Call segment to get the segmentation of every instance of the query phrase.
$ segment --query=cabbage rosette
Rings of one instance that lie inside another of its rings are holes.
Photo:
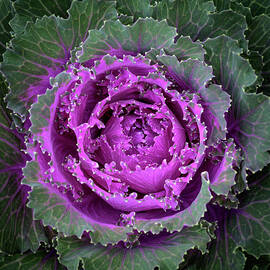
[[[40,96],[30,110],[31,132],[38,144],[27,149],[35,161],[29,162],[24,170],[27,179],[27,170],[38,164],[39,183],[47,189],[50,196],[56,194],[65,201],[66,205],[58,218],[68,219],[67,212],[75,213],[84,224],[92,229],[94,234],[105,228],[108,234],[100,233],[101,244],[114,243],[126,239],[131,231],[160,233],[165,227],[169,232],[180,231],[184,226],[196,225],[206,210],[206,204],[211,198],[209,187],[218,194],[227,194],[234,183],[232,175],[236,173],[233,167],[238,153],[233,140],[222,142],[226,135],[226,124],[223,117],[230,105],[230,97],[216,84],[207,85],[213,76],[211,67],[197,59],[178,60],[176,56],[165,54],[175,46],[181,48],[181,38],[175,45],[173,41],[176,35],[175,29],[167,25],[165,21],[159,22],[152,19],[140,19],[130,27],[122,25],[120,21],[109,21],[97,32],[107,35],[108,43],[112,38],[111,32],[115,27],[125,33],[125,37],[134,36],[134,32],[140,30],[133,47],[125,48],[125,44],[118,43],[116,48],[109,44],[97,55],[91,55],[92,33],[75,53],[78,61],[67,66],[67,70],[57,75],[55,79],[51,79],[52,88]],[[152,41],[139,39],[147,36],[146,30],[151,28],[162,29],[155,47]],[[155,62],[146,56],[150,47],[161,50]],[[74,222],[72,217],[66,224],[74,227],[74,233],[79,236],[84,232],[77,227],[78,217]],[[222,100],[217,104],[209,100],[214,94]],[[189,70],[193,72],[192,77],[185,75]],[[177,73],[171,69],[183,70]]]
[[[246,169],[255,173],[268,163],[270,144],[261,117],[269,108],[269,100],[265,95],[251,92],[258,82],[257,77],[250,64],[240,54],[247,51],[247,44],[244,38],[244,17],[230,10],[222,14],[240,22],[240,29],[218,28],[222,11],[211,17],[209,12],[214,12],[214,5],[204,5],[210,19],[205,21],[204,28],[190,28],[182,22],[170,22],[174,9],[178,10],[178,1],[162,1],[155,6],[147,5],[148,14],[138,19],[127,11],[119,17],[112,1],[73,1],[67,18],[45,17],[27,25],[21,37],[15,37],[11,43],[15,51],[9,50],[4,54],[1,68],[12,88],[6,98],[9,109],[25,121],[22,125],[25,135],[25,164],[22,183],[29,188],[25,192],[35,219],[59,233],[56,248],[61,262],[70,269],[77,269],[82,261],[85,269],[91,269],[102,256],[107,256],[100,269],[143,269],[135,261],[144,260],[147,270],[158,266],[162,269],[175,269],[188,249],[194,248],[206,252],[207,244],[213,236],[210,222],[220,221],[215,217],[218,207],[237,208],[238,202],[237,194],[246,188]],[[76,249],[81,250],[72,263],[69,255]],[[162,12],[164,5],[170,8],[167,15]],[[119,0],[118,7],[120,11],[126,6]],[[244,91],[247,86],[251,88],[250,93]],[[260,143],[255,143],[254,138],[260,138]],[[238,43],[235,38],[241,41],[241,49]]]

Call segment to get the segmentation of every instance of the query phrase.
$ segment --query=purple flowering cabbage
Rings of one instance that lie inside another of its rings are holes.
[[[269,210],[270,187],[268,182],[270,157],[269,47],[270,5],[260,6],[259,1],[151,0],[116,1],[80,0],[50,1],[18,0],[0,0],[1,46],[0,166],[1,196],[0,269],[155,269],[247,269],[270,266],[268,246],[270,233]]]

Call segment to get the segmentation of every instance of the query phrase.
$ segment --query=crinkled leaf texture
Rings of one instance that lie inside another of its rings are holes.
[[[0,233],[0,250],[8,254],[17,253],[22,253],[30,249],[35,252],[39,248],[40,241],[47,242],[47,238],[45,235],[41,221],[33,220],[33,211],[26,206],[28,193],[30,189],[29,186],[21,185],[21,181],[23,177],[22,173],[22,169],[29,157],[23,153],[24,145],[24,139],[23,135],[11,127],[12,123],[9,113],[11,113],[5,107],[5,103],[3,102],[1,96],[0,105],[0,181],[1,185],[0,196],[1,197],[0,204],[1,213],[0,214],[0,224],[1,228]],[[1,95],[6,92],[6,83],[1,79],[0,84]]]
[[[67,12],[73,0],[65,0],[61,1],[51,0],[46,1],[42,0],[34,1],[36,0],[27,1],[29,0],[17,0],[14,4],[15,14],[14,18],[10,22],[12,29],[16,34],[17,36],[22,34],[24,32],[25,28],[28,23],[35,22],[37,18],[41,18],[45,15],[48,16],[52,15],[59,16],[65,18],[68,16]]]
[[[205,257],[205,269],[242,269],[245,263],[246,258],[240,250],[239,247],[257,258],[258,258],[262,255],[268,255],[269,237],[270,232],[269,213],[269,168],[260,173],[257,177],[253,177],[254,179],[249,191],[245,191],[240,197],[240,204],[238,209],[228,211],[218,207],[209,206],[209,216],[213,219],[218,219],[217,239],[210,245],[210,256]]]
[[[104,19],[114,18],[116,14],[114,7],[115,3],[111,1],[74,1],[71,6],[68,19],[52,16],[49,17],[45,16],[33,23],[29,22],[23,34],[17,36],[11,42],[11,46],[12,50],[8,50],[4,56],[2,66],[2,70],[9,82],[11,90],[7,98],[8,106],[15,112],[23,116],[26,115],[32,103],[35,103],[37,94],[43,94],[50,85],[49,78],[54,77],[60,72],[65,69],[65,65],[70,56],[70,50],[86,39],[89,29],[98,29],[102,24]]]
[[[232,98],[232,107],[228,119],[228,128],[238,145],[241,147],[246,159],[247,168],[254,172],[259,170],[269,163],[269,152],[270,147],[269,134],[270,130],[269,121],[270,114],[268,113],[270,109],[269,98],[263,94],[247,93],[244,91],[245,87],[249,86],[257,79],[254,71],[247,61],[240,56],[242,50],[238,47],[237,42],[225,36],[221,36],[214,39],[210,39],[205,42],[205,48],[207,51],[207,60],[214,68],[214,73],[222,85],[224,90],[231,94]]]
[[[34,208],[36,218],[41,217],[46,225],[50,225],[55,227],[60,231],[66,234],[74,234],[80,237],[84,230],[93,230],[92,240],[96,242],[107,243],[116,243],[120,240],[125,240],[128,233],[133,230],[129,227],[115,226],[120,216],[119,210],[115,210],[104,202],[104,195],[97,193],[102,199],[91,193],[86,193],[81,203],[74,201],[71,194],[71,190],[67,189],[70,184],[73,183],[73,191],[79,190],[84,191],[83,186],[80,184],[89,182],[88,186],[91,187],[91,181],[86,178],[77,170],[77,182],[73,177],[65,179],[61,179],[63,177],[53,162],[49,162],[48,156],[42,157],[41,150],[35,154],[36,161],[30,161],[24,169],[25,178],[24,183],[30,185],[33,189],[30,195],[30,202],[29,206]],[[167,217],[163,221],[158,218],[160,215],[157,211],[157,217],[153,214],[149,213],[150,219],[146,216],[136,218],[134,222],[133,227],[139,231],[152,231],[157,233],[165,227],[171,231],[180,230],[185,225],[193,225],[197,223],[205,210],[205,205],[211,198],[208,188],[207,180],[207,175],[205,175],[200,189],[200,178],[193,183],[183,196],[189,196],[196,183],[198,186],[195,190],[196,200],[185,210]],[[53,146],[45,140],[51,136],[49,132],[50,126],[50,119],[45,117],[51,115],[49,110],[57,97],[56,93],[59,89],[72,81],[70,75],[63,73],[58,76],[54,82],[56,86],[52,90],[48,90],[46,94],[39,97],[38,103],[33,106],[31,110],[32,131],[45,150],[53,152]],[[53,172],[52,179],[47,178],[50,170]],[[67,151],[70,151],[72,141],[69,141]],[[52,157],[54,162],[58,163],[55,153]],[[91,210],[86,213],[83,209],[87,206]],[[65,148],[61,148],[61,153],[65,153]],[[106,211],[106,218],[101,218]],[[149,198],[145,197],[146,203]],[[124,203],[129,203],[122,199]],[[49,164],[53,165],[50,169]],[[94,190],[98,188],[97,185]],[[198,194],[198,187],[200,190]]]
[[[92,241],[104,244],[127,240],[127,235],[134,229],[143,232],[151,231],[158,234],[165,227],[169,232],[179,231],[186,225],[191,226],[197,224],[205,211],[206,204],[211,198],[208,185],[210,181],[215,188],[226,185],[219,191],[227,194],[234,181],[228,182],[219,174],[230,169],[231,164],[225,165],[219,156],[211,167],[211,180],[207,173],[200,171],[195,175],[199,165],[203,162],[206,139],[206,127],[201,121],[204,107],[209,110],[217,127],[224,131],[221,115],[225,113],[230,103],[229,97],[224,91],[224,105],[217,108],[207,95],[206,83],[212,77],[211,69],[198,60],[188,60],[182,65],[188,69],[195,69],[194,76],[188,80],[183,90],[193,90],[194,92],[180,94],[167,88],[170,82],[158,67],[142,56],[121,56],[126,50],[132,55],[149,50],[164,48],[169,52],[175,51],[182,55],[188,55],[188,51],[178,49],[182,43],[191,43],[194,48],[191,54],[200,55],[203,51],[201,46],[187,39],[183,39],[174,46],[173,41],[175,30],[164,22],[158,22],[152,19],[140,19],[131,26],[124,26],[118,21],[107,22],[101,30],[91,30],[88,38],[81,48],[77,50],[76,54],[80,62],[85,62],[83,66],[76,64],[69,66],[67,71],[60,74],[51,81],[53,88],[40,96],[30,110],[32,126],[30,130],[39,144],[27,147],[34,160],[28,163],[24,171],[25,178],[24,182],[32,187],[29,206],[33,208],[36,218],[41,217],[46,225],[50,225],[67,235],[72,234],[80,237],[84,231],[92,231]],[[159,153],[160,157],[153,155],[158,148],[149,147],[147,154],[140,154],[142,162],[133,154],[132,158],[117,151],[119,146],[124,147],[129,151],[136,151],[137,142],[132,140],[133,148],[128,143],[123,144],[127,138],[123,136],[127,130],[133,128],[137,137],[137,127],[132,126],[141,113],[151,109],[154,119],[150,120],[153,125],[153,130],[144,123],[144,127],[151,136],[147,137],[148,143],[157,143],[168,150]],[[161,116],[167,128],[172,126],[172,134],[156,135],[162,127],[153,120],[160,121]],[[173,118],[174,113],[181,123],[181,117],[185,118],[188,139],[191,143],[184,148],[186,137],[183,133],[183,127]],[[104,135],[98,140],[87,132],[95,132],[96,127],[103,129]],[[211,86],[208,90],[223,95],[222,90],[217,86]],[[159,39],[154,32],[149,38],[145,33],[149,33],[151,28],[159,29]],[[161,163],[159,167],[148,168],[144,165],[152,162],[155,158],[155,163]],[[150,90],[144,96],[139,92],[146,84]],[[143,194],[130,193],[125,187],[127,185]],[[117,40],[110,38],[114,31],[118,33]],[[224,151],[232,146],[226,144],[219,150]],[[164,136],[170,138],[171,147],[164,140]],[[181,163],[183,167],[181,173],[177,172],[177,168]],[[144,174],[149,176],[149,183],[144,182]],[[119,114],[119,120],[113,116],[112,110]],[[110,120],[106,120],[104,114],[109,111]],[[113,129],[113,124],[109,125],[111,120],[119,129]],[[85,148],[100,144],[100,148]],[[189,168],[184,164],[186,158],[190,164]],[[127,112],[121,110],[120,105],[127,108]],[[170,102],[169,106],[165,101],[163,94]],[[88,156],[87,151],[92,151],[92,157]],[[201,97],[205,103],[197,103]],[[182,83],[187,75],[182,74]],[[123,139],[123,142],[117,140],[117,136]],[[106,169],[99,169],[102,163]],[[196,116],[196,124],[191,123]],[[182,173],[182,178],[174,179]],[[158,112],[156,106],[162,106]],[[126,83],[131,90],[126,90]],[[131,172],[137,175],[132,178]],[[150,101],[142,102],[143,98]],[[200,90],[195,88],[200,84]],[[153,159],[149,161],[148,154]],[[133,101],[129,104],[130,96]],[[152,136],[157,137],[153,142]],[[156,192],[163,188],[163,192]],[[101,87],[96,89],[95,84]],[[136,106],[130,111],[131,106]]]
[[[10,28],[9,22],[13,17],[13,10],[12,3],[8,0],[2,0],[0,3],[0,22],[1,26],[0,35],[0,61],[2,61],[2,55],[4,51],[5,53],[6,47],[6,43],[10,40],[11,36],[10,32],[11,30],[11,26]]]
[[[33,253],[29,251],[21,255],[22,254],[16,254],[11,256],[7,256],[3,255],[3,256],[0,260],[0,269],[3,270],[14,270],[12,269],[21,270],[32,270],[36,269],[49,270],[53,269],[58,270],[66,270],[67,268],[59,263],[57,255],[55,250],[47,251],[46,252],[45,248],[41,248],[35,253]]]
[[[116,246],[109,246],[105,247],[100,245],[95,245],[91,244],[85,239],[78,239],[74,237],[60,238],[59,237],[57,249],[60,254],[60,262],[72,270],[77,270],[79,263],[81,260],[85,269],[99,269],[104,270],[114,269],[125,270],[132,269],[137,270],[141,269],[145,270],[157,267],[161,269],[177,269],[179,262],[188,249],[192,248],[195,246],[204,251],[206,250],[206,244],[210,239],[209,235],[207,234],[206,229],[199,226],[195,226],[193,227],[184,229],[179,233],[167,234],[169,233],[162,233],[159,235],[153,235],[141,236],[139,239],[139,244],[136,246],[128,248],[120,244]]]

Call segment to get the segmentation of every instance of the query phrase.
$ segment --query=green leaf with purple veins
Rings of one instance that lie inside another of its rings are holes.
[[[0,3],[0,49],[0,63],[2,60],[2,55],[6,50],[7,44],[11,38],[11,32],[10,34],[11,28],[9,24],[10,20],[13,18],[14,14],[14,10],[12,4],[10,0],[1,0]]]
[[[148,51],[152,48],[157,49],[165,48],[173,44],[176,33],[175,28],[168,26],[165,20],[159,22],[151,18],[140,18],[132,26],[124,26],[119,20],[115,21],[106,21],[103,27],[99,30],[90,30],[88,39],[83,43],[82,48],[78,48],[75,52],[79,62],[81,63],[91,59],[95,59],[99,57],[110,53],[116,55],[144,53]]]
[[[202,45],[198,42],[193,42],[190,37],[179,37],[177,41],[165,50],[166,54],[173,55],[174,55],[180,60],[186,60],[190,58],[195,59],[197,59],[203,61],[204,59],[205,50],[204,50]]]
[[[92,237],[95,243],[100,243],[104,245],[108,243],[116,243],[127,238],[127,234],[131,232],[132,228],[113,225],[109,226],[101,225],[96,221],[90,218],[85,214],[76,209],[72,203],[65,194],[60,193],[57,188],[49,183],[45,184],[44,179],[44,175],[41,174],[39,164],[35,160],[27,163],[26,167],[23,169],[24,177],[23,183],[24,183],[32,187],[32,191],[30,193],[28,206],[34,209],[34,216],[36,220],[42,218],[44,226],[49,225],[66,235],[75,235],[80,238],[84,231],[91,231]],[[93,205],[89,204],[88,207],[94,209]]]
[[[129,16],[133,16],[133,21],[135,21],[139,18],[151,17],[153,12],[153,5],[152,7],[149,0],[132,0],[128,1],[124,0],[117,0],[116,9],[117,7],[118,12],[125,14]]]
[[[189,36],[194,40],[199,36],[200,32],[209,22],[209,13],[215,11],[215,7],[212,1],[206,0],[195,0],[187,1],[189,0],[180,1],[176,1],[164,0],[157,3],[153,13],[153,17],[159,20],[167,19],[169,25],[174,25],[177,29],[177,31],[180,35]]]
[[[245,88],[253,84],[257,78],[254,71],[248,61],[240,56],[243,50],[239,48],[237,42],[226,36],[221,36],[214,39],[209,39],[204,43],[207,54],[207,60],[213,67],[215,75],[225,91],[231,95],[232,101],[232,108],[228,120],[228,129],[234,138],[237,144],[241,147],[246,159],[246,164],[247,168],[255,172],[264,167],[269,161],[270,156],[268,152],[270,149],[270,125],[268,124],[270,120],[270,99],[262,94],[246,93]]]
[[[213,2],[206,0],[193,0],[173,1],[165,0],[158,3],[154,8],[153,17],[159,20],[166,19],[169,25],[176,26],[178,34],[191,37],[193,41],[198,40],[203,41],[210,37],[215,37],[223,35],[227,35],[234,39],[239,40],[242,47],[246,50],[247,48],[247,42],[245,38],[244,33],[247,28],[246,20],[244,16],[232,10],[225,10],[217,13]]]
[[[57,249],[60,256],[60,262],[71,270],[76,270],[78,267],[81,260],[85,269],[95,269],[106,270],[113,269],[126,270],[130,269],[137,270],[145,270],[152,269],[157,266],[165,270],[176,269],[187,250],[196,246],[204,252],[206,251],[206,245],[210,238],[205,229],[198,225],[193,227],[184,229],[179,233],[170,234],[161,236],[149,235],[142,239],[140,245],[128,248],[123,246],[110,246],[105,247],[100,245],[96,245],[90,244],[89,240],[85,240],[74,237],[59,237],[58,242]],[[148,236],[152,241],[147,240]]]
[[[54,0],[16,0],[13,5],[16,13],[14,17],[11,21],[10,24],[13,30],[18,35],[22,34],[28,22],[35,22],[37,18],[41,18],[45,15],[47,16],[54,15],[59,16],[65,18],[68,16],[67,11],[71,4],[73,0],[62,0],[60,1]]]
[[[269,76],[270,70],[270,64],[268,58],[269,60],[270,54],[270,39],[269,35],[270,19],[270,14],[268,15],[263,14],[253,19],[247,32],[247,38],[249,41],[249,49],[260,54],[262,57],[262,68],[260,69],[263,79],[262,85],[259,89],[261,90],[268,95],[270,94],[269,88],[270,82]]]
[[[200,270],[224,270],[239,269],[243,269],[245,264],[245,257],[243,253],[242,253],[237,245],[226,230],[222,226],[217,234],[217,238],[210,244],[209,249],[209,255],[204,257],[203,266]],[[226,227],[226,222],[225,225]]]
[[[115,2],[111,1],[96,1],[92,0],[88,1],[83,1],[74,1],[68,11],[69,17],[66,19],[54,16],[49,17],[45,16],[37,20],[36,23],[29,22],[24,33],[14,38],[11,43],[11,49],[6,52],[3,57],[4,59],[1,68],[8,81],[11,88],[12,89],[7,98],[8,107],[22,116],[26,115],[32,103],[36,101],[37,95],[43,94],[50,85],[49,78],[54,77],[60,72],[64,70],[66,64],[70,57],[70,51],[87,38],[89,29],[97,29],[101,27],[104,20],[116,18]]]
[[[252,176],[253,180],[250,186],[250,190],[243,193],[239,198],[241,203],[238,208],[230,211],[223,211],[220,207],[217,211],[218,215],[224,217],[224,219],[220,221],[216,232],[217,238],[210,247],[210,256],[205,257],[205,269],[223,270],[236,269],[243,269],[245,258],[239,247],[240,247],[248,253],[258,258],[262,255],[269,255],[270,235],[270,216],[269,212],[270,204],[270,192],[269,169]]]
[[[66,270],[66,267],[62,265],[58,262],[58,257],[55,251],[56,250],[46,251],[44,249],[40,249],[35,253],[33,253],[29,251],[23,254],[17,254],[10,256],[3,256],[2,258],[2,262],[0,258],[0,270],[37,270],[35,269],[44,270]]]
[[[25,161],[30,158],[23,153],[24,145],[24,135],[11,128],[12,121],[10,117],[10,112],[6,108],[1,96],[6,92],[6,85],[2,79],[0,85],[1,94],[0,93],[0,160],[0,229],[0,250],[9,254],[23,252],[29,249],[35,252],[38,248],[41,241],[47,242],[47,238],[44,233],[42,223],[39,221],[34,221],[32,210],[26,207],[27,196],[30,188],[21,184],[22,174],[22,169],[25,165]]]
[[[250,9],[252,16],[255,17],[261,15],[261,14],[270,15],[270,4],[268,0],[240,0],[236,2],[238,2],[242,4],[244,6]]]

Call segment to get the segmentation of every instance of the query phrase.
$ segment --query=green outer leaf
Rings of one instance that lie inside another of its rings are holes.
[[[239,103],[241,117],[238,122],[240,128],[236,128],[239,132],[239,145],[244,149],[245,157],[246,155],[247,168],[255,172],[261,169],[269,163],[270,154],[266,151],[270,150],[270,143],[269,139],[270,131],[270,98],[262,94],[254,94],[250,93],[244,95]]]
[[[190,58],[193,59],[197,59],[203,61],[204,59],[205,50],[203,48],[202,44],[198,42],[193,42],[190,37],[179,37],[179,38],[176,43],[173,44],[165,50],[166,54],[170,55],[174,55],[180,60],[186,60]]]
[[[216,13],[209,15],[210,18],[208,26],[203,29],[198,37],[199,40],[204,40],[209,37],[213,38],[222,35],[226,35],[238,41],[241,47],[245,50],[247,50],[248,45],[245,37],[244,32],[248,29],[246,21],[244,16],[235,12],[231,10],[226,10],[219,13]]]
[[[231,9],[236,12],[236,13],[241,14],[246,17],[246,19],[248,26],[251,23],[252,19],[251,11],[249,7],[245,7],[241,2],[241,0],[239,1],[234,0],[230,2],[230,8],[228,9]]]
[[[213,0],[215,5],[218,12],[221,12],[225,10],[232,10],[238,14],[241,14],[246,17],[246,20],[248,24],[252,21],[252,17],[250,8],[248,6],[244,6],[241,2],[244,2],[241,0]],[[250,0],[246,0],[249,1],[251,1]],[[252,1],[254,0],[251,0]]]
[[[214,13],[215,7],[212,1],[204,0],[190,0],[174,1],[164,0],[159,2],[154,9],[153,17],[159,20],[166,19],[170,25],[175,26],[179,35],[190,36],[194,40],[199,40],[203,41],[210,37],[214,38],[223,34],[227,35],[239,41],[245,50],[247,49],[247,43],[245,39],[244,33],[247,28],[246,20],[244,16],[232,10],[225,10],[218,13]]]
[[[121,15],[118,16],[118,18],[122,24],[129,25],[127,24],[132,24],[133,22],[133,16],[130,16],[121,14]]]
[[[230,9],[230,4],[231,0],[213,0],[213,1],[215,5],[217,10],[219,11],[226,10]]]
[[[203,62],[195,59],[190,59],[183,61],[179,62],[176,56],[171,56],[163,54],[164,55],[157,56],[157,60],[167,67],[168,71],[174,74],[177,79],[177,83],[179,81],[188,89],[200,93],[202,89],[204,89],[206,85],[213,77],[213,71],[211,66],[209,66]]]
[[[204,42],[204,47],[206,50],[206,61],[212,64],[214,70],[214,74],[217,78],[222,84],[224,90],[225,90],[232,96],[233,100],[233,105],[238,102],[238,98],[242,96],[244,92],[243,90],[250,85],[256,80],[256,76],[254,71],[247,60],[241,57],[242,49],[239,47],[237,42],[229,37],[224,35],[216,38],[211,39],[211,38]]]
[[[270,264],[270,256],[268,255],[262,256],[261,255],[259,259],[257,259],[253,256],[249,254],[246,253],[245,255],[247,256],[246,265],[246,266],[245,270],[246,270],[250,269],[248,267],[252,266],[253,268],[251,269],[256,270],[269,270]]]
[[[262,90],[268,95],[270,95],[269,87],[270,85],[270,81],[269,77],[270,71],[270,65],[269,61],[270,57],[270,37],[269,33],[270,21],[270,17],[264,14],[261,15],[253,19],[251,25],[250,23],[249,28],[247,32],[247,38],[249,41],[249,48],[250,50],[258,52],[262,57],[262,62],[263,68],[258,70],[260,71],[261,69],[261,73],[263,77],[263,83],[261,89]]]
[[[89,30],[89,36],[82,46],[81,51],[77,51],[76,56],[81,63],[93,58],[96,58],[101,55],[105,55],[109,53],[116,53],[116,52],[124,54],[137,53],[144,53],[148,51],[152,48],[159,49],[172,45],[177,31],[172,27],[168,26],[165,20],[160,22],[156,21],[151,18],[146,18],[144,19],[138,19],[132,26],[124,26],[119,20],[115,21],[106,21],[103,27],[99,30]]]
[[[21,140],[22,140],[23,136],[18,133],[19,132],[14,131],[10,128],[12,124],[10,117],[10,112],[5,108],[5,104],[1,96],[1,95],[5,93],[5,87],[4,82],[0,79],[0,172],[3,171],[8,172],[8,169],[18,168],[19,170],[24,164],[24,157],[22,151],[21,153],[21,148],[23,148],[23,144]]]
[[[215,7],[212,1],[206,0],[190,0],[174,1],[164,0],[159,2],[155,8],[153,14],[153,18],[160,20],[167,19],[169,25],[176,26],[178,34],[185,36],[190,36],[194,40],[196,39],[200,32],[203,27],[207,25],[209,21],[209,13],[215,11]]]
[[[255,17],[261,15],[261,14],[270,15],[270,4],[268,0],[237,0],[239,2],[243,4],[243,6],[250,8],[252,16]]]
[[[257,76],[257,80],[250,86],[245,89],[246,92],[253,93],[260,92],[260,89],[264,79],[262,74],[263,66],[263,57],[256,51],[252,51],[250,50],[248,55],[245,55],[245,56],[249,61]],[[267,77],[264,78],[267,79]]]
[[[233,133],[237,144],[241,146],[246,158],[246,164],[247,168],[253,171],[256,171],[263,168],[269,161],[270,156],[267,151],[270,150],[270,142],[269,138],[270,134],[270,107],[269,98],[261,94],[245,93],[244,89],[254,83],[256,79],[255,72],[247,61],[239,55],[243,51],[238,47],[237,42],[226,36],[221,36],[214,39],[209,39],[204,43],[207,54],[207,61],[212,64],[214,70],[214,74],[227,92],[232,96],[232,110],[234,119],[232,124],[229,128],[229,131]]]
[[[205,230],[198,225],[193,227],[184,229],[180,232],[159,240],[157,235],[156,240],[155,240],[144,243],[140,246],[129,248],[123,248],[110,246],[106,247],[99,245],[91,245],[88,241],[84,241],[75,237],[59,238],[58,241],[57,249],[60,256],[60,262],[66,266],[71,270],[76,270],[81,259],[85,268],[86,269],[93,269],[108,270],[112,269],[123,270],[127,270],[131,269],[136,270],[147,270],[154,269],[155,266],[159,266],[163,270],[168,269],[166,270],[176,269],[179,263],[182,259],[187,250],[196,246],[205,251],[206,245],[210,238]]]
[[[32,22],[32,18],[30,17],[21,16],[17,14],[15,14],[15,15],[9,23],[13,31],[18,35],[22,34],[25,29],[26,26],[29,21]]]
[[[179,37],[177,41],[169,46],[170,47],[159,49],[155,49],[151,48],[148,52],[145,53],[145,56],[152,60],[154,63],[158,61],[156,57],[164,55],[164,53],[171,56],[175,56],[179,61],[190,59],[195,59],[203,61],[204,59],[205,50],[204,50],[202,45],[198,42],[193,42],[190,37]]]
[[[0,172],[0,181],[1,187],[0,199],[1,197],[0,206],[0,213],[1,211],[0,220],[0,250],[10,254],[24,252],[30,249],[34,252],[38,249],[40,241],[47,242],[47,238],[45,235],[41,221],[34,221],[32,210],[26,207],[26,200],[27,192],[29,189],[19,183],[22,177],[21,173],[11,169],[9,172],[3,173]]]
[[[270,216],[269,212],[270,204],[270,191],[269,170],[263,173],[255,174],[253,177],[255,181],[251,186],[249,191],[247,191],[241,195],[239,209],[228,212],[224,215],[224,220],[219,225],[220,228],[217,231],[217,239],[211,247],[210,250],[210,256],[205,257],[205,269],[223,270],[236,269],[243,269],[245,258],[244,260],[244,255],[236,248],[240,247],[247,252],[257,258],[262,255],[270,255],[269,249],[270,241]],[[261,174],[263,178],[259,178]]]
[[[225,229],[219,229],[220,231],[217,236],[217,239],[213,241],[210,245],[209,251],[209,255],[205,256],[202,265],[204,266],[199,270],[230,270],[234,269],[241,270],[244,268],[245,262],[245,257],[243,253],[238,249],[238,247],[232,238],[229,232],[228,233],[225,226]],[[224,225],[226,226],[226,221]]]
[[[33,217],[32,210],[26,207],[26,199],[28,187],[21,185],[22,174],[21,169],[25,164],[26,157],[21,150],[24,146],[22,142],[23,136],[10,128],[11,124],[11,120],[9,116],[9,112],[5,107],[2,97],[5,94],[7,86],[0,77],[0,187],[1,185],[0,194],[0,250],[7,253],[23,252],[29,249],[35,251],[38,249],[40,241],[47,241],[42,225],[40,221],[33,221]]]
[[[0,261],[0,270],[38,270],[36,269],[43,270],[64,270],[67,268],[60,264],[59,263],[56,254],[53,252],[48,253],[43,250],[40,250],[35,253],[29,252],[28,252],[22,255],[18,254],[11,256],[6,256],[2,258],[2,261]]]
[[[12,28],[16,33],[16,35],[22,34],[28,21],[33,22],[38,18],[40,18],[45,15],[49,16],[52,15],[59,16],[65,18],[68,16],[67,11],[71,4],[73,0],[63,0],[59,1],[55,0],[16,0],[13,5],[16,13],[14,18],[11,20],[10,24]]]
[[[65,65],[70,57],[70,50],[79,45],[79,43],[85,40],[88,34],[88,29],[98,29],[107,18],[114,19],[117,14],[114,8],[115,2],[109,1],[83,0],[85,1],[74,1],[69,11],[69,18],[65,19],[53,16],[38,19],[35,24],[29,22],[25,32],[12,40],[12,50],[7,51],[4,55],[4,59],[1,68],[11,87],[11,91],[7,97],[8,107],[18,114],[26,115],[31,104],[35,102],[37,94],[44,93],[49,86],[49,77],[53,77],[57,74],[65,69]]]
[[[250,0],[218,0],[214,2],[218,11],[222,11],[227,9],[232,10],[238,14],[242,14],[246,19],[248,26],[248,31],[245,32],[245,37],[249,42],[248,47],[249,51],[244,54],[245,58],[249,59],[250,63],[255,71],[258,77],[256,82],[245,90],[248,92],[256,92],[261,85],[263,80],[262,74],[263,65],[262,60],[262,56],[256,51],[254,51],[254,41],[257,42],[258,38],[253,40],[249,41],[249,34],[248,33],[252,32],[252,28],[256,28],[257,33],[256,31],[255,35],[258,34],[259,39],[266,33],[263,33],[264,29],[268,29],[267,22],[264,25],[264,21],[261,26],[260,26],[257,18],[253,18],[251,13],[255,13],[254,12],[254,3],[256,7],[256,1]],[[262,1],[257,1],[262,11],[269,3],[262,3]],[[259,89],[267,91],[267,82],[266,85]],[[267,45],[267,42],[263,41],[262,43],[263,47]],[[267,76],[265,76],[265,80],[267,81]],[[265,38],[268,38],[268,34],[267,34]],[[252,11],[249,6],[252,6]],[[255,14],[260,16],[260,13]],[[242,41],[242,47],[244,47]]]
[[[269,174],[264,174],[262,179],[251,187],[241,198],[241,202],[240,206],[235,215],[228,217],[229,221],[227,221],[228,225],[227,226],[228,234],[230,234],[238,246],[243,246],[246,251],[251,254],[257,258],[261,255],[270,255],[269,249],[270,241],[270,216],[269,212],[270,202],[270,180]]]
[[[2,60],[2,54],[5,52],[6,48],[6,44],[11,38],[11,33],[10,35],[11,28],[9,24],[9,21],[12,19],[14,12],[11,1],[9,0],[0,0],[0,63]]]
[[[84,231],[92,231],[92,239],[95,243],[99,242],[104,245],[108,243],[116,243],[122,240],[127,240],[127,233],[131,232],[133,228],[125,227],[101,225],[95,221],[91,220],[75,209],[66,197],[58,192],[56,188],[52,188],[49,183],[47,186],[40,183],[41,177],[39,173],[40,169],[39,165],[36,161],[32,161],[27,163],[27,164],[23,171],[25,177],[23,183],[32,187],[32,191],[30,193],[28,206],[34,209],[34,215],[35,219],[42,219],[45,226],[50,225],[58,231],[64,233],[64,235],[75,235],[80,238]]]
[[[153,6],[151,6],[149,0],[128,0],[130,1],[122,0],[117,0],[116,9],[117,7],[118,12],[125,14],[129,16],[133,16],[134,20],[132,21],[134,22],[139,18],[151,17],[153,12]]]

